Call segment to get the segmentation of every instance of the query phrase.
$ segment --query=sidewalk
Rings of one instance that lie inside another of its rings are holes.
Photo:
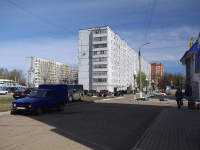
[[[187,106],[182,106],[181,109],[177,109],[177,105],[176,107],[166,108],[162,111],[154,122],[144,134],[137,143],[132,150],[200,150],[200,111],[196,109],[190,109],[189,110]]]

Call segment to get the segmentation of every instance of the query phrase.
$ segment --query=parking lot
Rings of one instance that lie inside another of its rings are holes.
[[[65,107],[64,111],[59,112],[55,109],[48,110],[44,114],[39,116],[27,113],[23,115],[11,115],[8,113],[0,116],[0,149],[73,149],[128,149],[132,148],[158,115],[164,107],[174,107],[175,105],[174,101],[166,102],[162,103],[155,99],[148,102],[136,102],[132,100],[133,96],[132,94],[123,96],[116,99],[108,99],[97,101],[94,103],[80,103],[70,104]]]

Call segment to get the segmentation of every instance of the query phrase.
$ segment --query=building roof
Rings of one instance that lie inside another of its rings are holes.
[[[186,59],[191,58],[193,55],[194,54],[198,51],[198,42],[195,42],[191,48],[187,51],[185,53],[180,60],[180,63],[181,61],[184,65],[186,60]]]

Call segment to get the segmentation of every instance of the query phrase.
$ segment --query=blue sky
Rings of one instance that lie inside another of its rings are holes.
[[[141,45],[147,42],[151,43],[141,47],[141,54],[149,63],[158,62],[163,63],[165,67],[165,71],[173,73],[181,73],[185,74],[185,67],[181,64],[180,60],[189,47],[189,41],[192,36],[196,42],[200,29],[200,8],[199,10],[200,0],[122,0],[102,0],[100,1],[94,0],[36,0],[32,1],[22,0],[0,0],[0,7],[0,67],[6,68],[11,71],[13,69],[21,69],[25,71],[25,58],[27,57],[34,56],[61,62],[67,63],[72,66],[78,66],[78,33],[79,29],[83,29],[107,25],[113,29],[116,33],[137,51]]]

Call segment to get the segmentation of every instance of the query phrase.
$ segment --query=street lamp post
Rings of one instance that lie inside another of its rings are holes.
[[[148,77],[146,77],[145,81],[146,79],[146,98],[147,96],[147,85]]]
[[[139,71],[140,85],[140,98],[142,98],[142,85],[141,72],[141,58],[140,47],[145,45],[150,44],[150,42],[146,42],[148,43],[142,44],[139,48]]]
[[[154,91],[154,80],[152,80],[152,88]]]
[[[134,77],[134,96],[133,100],[136,101],[136,95],[135,84],[136,74],[137,76],[136,72],[135,70],[133,75]]]
[[[152,91],[151,96],[153,96],[154,86],[154,80],[152,80]]]

